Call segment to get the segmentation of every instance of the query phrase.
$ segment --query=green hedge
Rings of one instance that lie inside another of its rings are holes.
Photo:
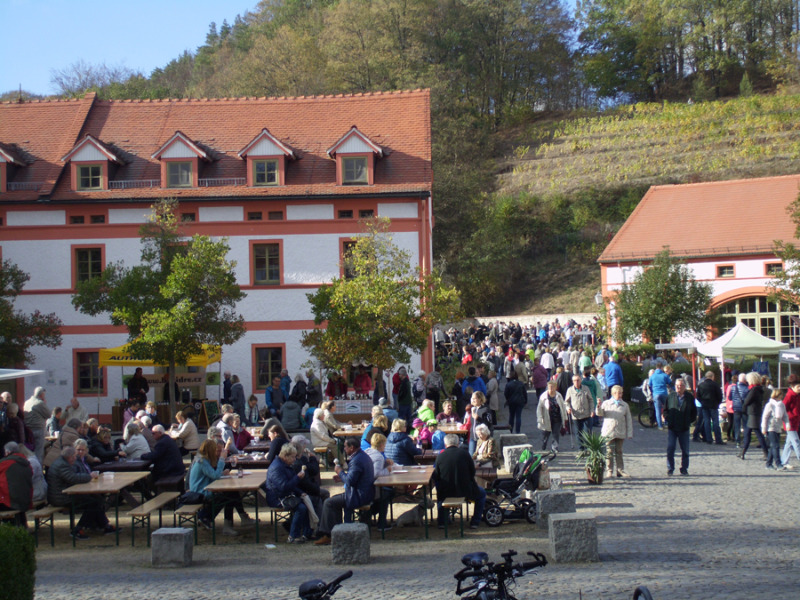
[[[7,576],[3,578],[3,584],[0,588],[0,600],[32,600],[34,596],[36,561],[34,539],[28,531],[20,527],[4,524],[0,528],[0,564]]]

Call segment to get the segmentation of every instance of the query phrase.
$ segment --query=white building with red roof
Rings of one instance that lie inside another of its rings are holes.
[[[795,344],[797,335],[789,318],[798,314],[797,306],[767,301],[768,283],[782,265],[774,252],[774,240],[799,242],[795,236],[796,225],[787,211],[800,193],[800,175],[677,185],[652,186],[599,258],[603,296],[610,302],[613,291],[628,283],[664,248],[669,248],[671,255],[687,262],[697,280],[710,283],[713,288],[712,306],[720,310],[725,321],[721,334],[741,321],[763,335],[779,341]]]
[[[114,399],[124,396],[120,369],[96,367],[98,349],[122,345],[128,338],[125,330],[75,311],[70,302],[76,281],[93,275],[112,262],[136,263],[140,255],[139,230],[158,198],[178,198],[185,233],[227,237],[240,285],[248,296],[237,307],[246,319],[247,333],[236,345],[223,348],[223,368],[239,375],[247,393],[261,395],[275,373],[286,367],[293,377],[309,357],[299,344],[301,332],[314,326],[306,294],[339,276],[342,252],[362,229],[358,220],[375,216],[390,218],[393,243],[408,251],[423,273],[430,269],[432,257],[432,170],[429,90],[317,97],[103,101],[88,93],[83,99],[0,104],[0,253],[32,276],[16,305],[26,311],[56,312],[63,321],[63,345],[55,350],[37,348],[35,368],[47,371],[48,402],[64,406],[72,396],[99,399],[99,414],[109,414]],[[411,369],[430,369],[433,357],[427,353],[412,360]],[[193,396],[217,398],[217,387],[194,386]],[[16,397],[30,394],[20,382]]]

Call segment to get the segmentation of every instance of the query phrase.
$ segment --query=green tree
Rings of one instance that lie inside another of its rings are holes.
[[[37,310],[29,315],[14,309],[14,300],[31,277],[10,261],[3,260],[0,269],[0,366],[11,367],[33,363],[36,357],[30,352],[33,346],[44,346],[56,349],[61,343],[61,330],[62,322],[55,313],[43,314]]]
[[[365,224],[366,233],[357,239],[342,264],[344,276],[308,295],[317,329],[303,332],[301,343],[317,361],[326,366],[340,368],[360,360],[384,368],[410,361],[410,352],[421,352],[426,348],[434,324],[450,320],[459,310],[459,298],[455,289],[443,284],[438,274],[421,272],[418,268],[412,268],[409,253],[395,246],[388,232],[388,220],[369,220]]]
[[[236,303],[245,296],[235,281],[235,262],[226,258],[229,248],[225,240],[213,240],[206,236],[196,235],[189,239],[181,236],[176,216],[177,200],[161,200],[154,206],[151,218],[140,230],[142,246],[140,264],[129,267],[120,262],[108,266],[99,277],[78,284],[72,303],[79,311],[92,315],[109,313],[112,324],[125,326],[128,330],[131,356],[141,359],[148,359],[170,367],[170,396],[174,393],[175,367],[186,363],[189,357],[200,352],[202,344],[221,345],[235,343],[245,332],[244,318],[235,311]],[[171,409],[175,410],[175,398],[170,397]]]
[[[800,249],[795,242],[776,240],[774,244],[775,254],[783,263],[783,269],[775,274],[768,286],[772,299],[779,300],[794,306],[800,305]],[[795,235],[796,239],[800,233],[800,196],[789,206],[789,212],[796,225]]]
[[[652,265],[636,275],[632,283],[624,285],[615,295],[616,323],[614,335],[618,342],[626,343],[633,342],[643,336],[653,343],[668,342],[674,337],[683,334],[700,334],[713,324],[713,313],[709,309],[712,296],[711,284],[697,282],[688,266],[673,259],[667,248],[654,257]]]

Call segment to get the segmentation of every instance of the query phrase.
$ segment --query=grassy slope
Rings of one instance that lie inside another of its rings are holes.
[[[533,195],[545,197],[557,193],[569,195],[583,190],[624,189],[628,187],[746,178],[797,173],[800,154],[800,95],[754,96],[753,97],[697,104],[638,104],[595,115],[575,114],[539,116],[498,133],[497,144],[504,154],[498,160],[498,195]],[[520,283],[520,293],[504,298],[495,309],[506,314],[594,310],[593,296],[600,287],[599,265],[590,260],[566,262],[563,255],[542,257],[528,263],[529,271]]]

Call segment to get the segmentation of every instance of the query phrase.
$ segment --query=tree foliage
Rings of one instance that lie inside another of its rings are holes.
[[[701,335],[713,322],[713,312],[709,310],[712,297],[712,288],[710,284],[697,282],[688,266],[674,260],[670,255],[669,250],[665,249],[654,258],[652,265],[637,274],[630,284],[625,284],[614,296],[616,324],[614,335],[617,341],[624,343],[636,341],[643,336],[652,343],[667,342],[680,335]]]
[[[142,247],[140,264],[127,267],[121,262],[108,265],[100,276],[78,284],[72,302],[76,309],[91,315],[109,313],[112,324],[124,326],[129,330],[129,346],[132,357],[151,360],[170,367],[170,393],[174,387],[175,366],[185,364],[189,357],[200,352],[203,344],[218,345],[232,344],[245,334],[244,318],[235,311],[236,303],[245,296],[235,281],[235,262],[226,258],[229,248],[225,240],[213,240],[206,236],[196,235],[189,239],[182,236],[176,216],[177,200],[163,200],[153,206],[152,216],[140,231]]]
[[[0,364],[4,367],[13,367],[33,363],[36,359],[31,349],[36,346],[45,346],[51,348],[56,348],[61,345],[61,332],[62,320],[54,313],[44,314],[37,310],[29,315],[14,309],[14,299],[19,295],[30,276],[10,261],[3,260],[0,269]]]
[[[438,274],[421,272],[411,266],[410,254],[394,245],[389,235],[387,219],[365,221],[365,234],[358,237],[342,264],[344,276],[308,295],[317,328],[303,333],[302,344],[318,362],[330,367],[340,368],[362,361],[383,368],[410,361],[410,352],[421,352],[427,347],[434,324],[451,320],[459,311],[459,299],[455,289],[444,284]]]
[[[768,286],[771,298],[781,300],[790,305],[796,306],[800,305],[800,248],[794,242],[782,240],[776,240],[774,244],[776,256],[782,261],[783,266],[782,270],[775,274]],[[797,226],[795,232],[795,239],[800,235],[800,196],[788,208],[790,216]]]

